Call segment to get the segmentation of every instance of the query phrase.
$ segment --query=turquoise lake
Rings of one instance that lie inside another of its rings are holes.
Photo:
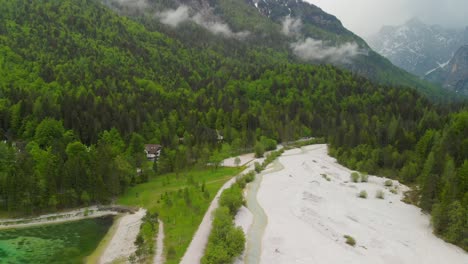
[[[104,217],[58,224],[44,225],[35,227],[12,229],[0,230],[0,264],[33,264],[37,263],[52,264],[60,264],[65,263],[70,264],[79,263],[83,263],[85,257],[92,254],[113,223],[113,216],[108,216]]]

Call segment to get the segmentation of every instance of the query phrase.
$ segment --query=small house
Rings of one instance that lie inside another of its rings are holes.
[[[145,147],[145,152],[148,160],[153,161],[157,160],[161,154],[162,146],[157,144],[146,144]]]

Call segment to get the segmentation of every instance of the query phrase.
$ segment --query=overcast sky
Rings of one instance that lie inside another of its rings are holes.
[[[361,36],[365,37],[378,31],[382,25],[399,25],[414,17],[417,17],[426,23],[433,24],[439,24],[448,27],[455,27],[459,28],[468,26],[468,0],[305,0],[318,6],[327,12],[337,16],[347,28]]]

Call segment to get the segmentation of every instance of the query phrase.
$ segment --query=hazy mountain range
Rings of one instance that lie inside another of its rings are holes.
[[[465,74],[457,74],[458,77],[447,77],[447,67],[453,64],[452,59],[458,60],[457,65],[461,65],[459,60],[453,56],[461,56],[464,52],[457,52],[463,45],[468,44],[468,28],[452,29],[446,28],[436,25],[428,25],[415,18],[400,26],[385,26],[376,34],[369,38],[369,42],[370,46],[379,53],[387,58],[394,64],[409,72],[435,83],[440,84],[451,90],[460,90],[463,85],[454,85],[459,82],[454,80]],[[457,67],[457,72],[463,71],[464,67]]]

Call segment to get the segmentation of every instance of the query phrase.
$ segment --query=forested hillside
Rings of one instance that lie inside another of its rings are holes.
[[[332,147],[332,153],[343,163],[353,168],[371,173],[378,172],[419,186],[421,208],[432,213],[435,230],[449,241],[468,249],[468,138],[468,111],[464,105],[437,106],[410,88],[381,86],[343,70],[330,66],[315,66],[288,60],[287,54],[249,44],[239,39],[222,38],[193,25],[193,31],[201,35],[183,38],[156,24],[142,24],[122,16],[93,0],[36,1],[18,0],[0,0],[0,135],[3,141],[0,145],[0,209],[12,213],[36,213],[91,203],[105,203],[155,173],[181,170],[216,160],[227,152],[237,152],[255,145],[262,136],[280,141],[287,141],[306,136],[325,136]],[[143,149],[145,143],[163,144],[165,150],[153,170],[136,173],[145,161]],[[214,41],[207,43],[189,44],[196,38]],[[217,141],[218,132],[224,136],[223,144]]]

